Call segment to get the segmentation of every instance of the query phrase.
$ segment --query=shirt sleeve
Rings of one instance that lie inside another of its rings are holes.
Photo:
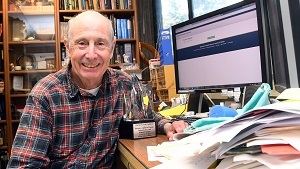
[[[154,121],[155,121],[157,125],[157,129],[158,133],[162,134],[166,134],[164,129],[164,125],[169,122],[171,122],[167,119],[163,117],[165,116],[163,116],[159,113],[153,112],[154,114]]]
[[[49,104],[43,96],[38,98],[37,96],[30,95],[26,101],[26,105],[22,114],[17,132],[13,142],[10,159],[7,168],[39,168],[44,167],[48,165],[50,160],[47,156],[47,151],[49,147],[52,137],[51,130],[51,117],[50,113]]]

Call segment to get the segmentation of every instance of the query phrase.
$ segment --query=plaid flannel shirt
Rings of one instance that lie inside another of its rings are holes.
[[[96,96],[86,92],[80,88],[72,81],[69,68],[65,68],[53,74],[47,76],[38,82],[32,90],[27,100],[13,144],[11,152],[11,156],[8,164],[8,168],[102,168],[111,168],[113,161],[119,135],[118,129],[123,113],[123,107],[122,103],[124,98],[123,94],[125,90],[130,90],[131,86],[131,81],[130,76],[120,71],[109,68],[104,75],[101,86]],[[159,132],[164,133],[163,126],[167,121],[159,113],[154,113],[154,118],[156,122]]]

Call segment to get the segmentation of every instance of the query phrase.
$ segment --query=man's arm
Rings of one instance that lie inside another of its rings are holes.
[[[52,137],[51,132],[51,116],[49,112],[49,106],[46,100],[42,98],[33,97],[35,96],[31,95],[27,99],[25,108],[21,118],[19,126],[17,130],[15,138],[12,146],[11,155],[7,168],[39,168],[44,167],[48,165],[50,161],[46,154],[49,147],[49,144]]]
[[[183,132],[184,129],[188,127],[188,124],[182,120],[178,121],[173,121],[175,122],[170,123],[170,121],[164,118],[161,114],[157,113],[155,113],[154,116],[154,120],[157,122],[158,132],[162,134],[166,134],[169,139],[169,140],[173,140],[173,136],[175,133],[179,133]]]

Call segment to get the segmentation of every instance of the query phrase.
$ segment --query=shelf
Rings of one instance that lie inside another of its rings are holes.
[[[45,12],[41,11],[8,11],[8,14],[13,14],[28,15],[54,15],[54,11],[43,11]]]
[[[134,12],[136,12],[132,9],[116,9],[112,10],[94,10],[97,11],[103,14],[121,14],[126,16],[127,15],[134,15]],[[59,10],[59,12],[61,15],[66,14],[73,14],[80,13],[86,10]]]
[[[7,121],[5,120],[0,120],[0,124],[6,124]]]
[[[0,150],[8,150],[8,146],[0,146]]]
[[[55,40],[46,40],[48,41],[44,40],[46,41],[37,40],[34,40],[30,41],[13,41],[7,42],[12,45],[23,44],[47,44],[51,43],[55,44]]]
[[[20,9],[12,11],[13,10],[8,11],[8,14],[14,14],[31,15],[54,15],[54,6],[19,6]]]
[[[55,70],[39,70],[35,69],[33,70],[22,70],[18,71],[20,70],[16,71],[10,71],[9,73],[13,75],[23,74],[27,74],[42,73],[53,73],[57,71]]]
[[[19,120],[11,120],[13,124],[14,123],[19,123],[21,121]]]
[[[10,97],[14,98],[19,97],[19,98],[22,97],[28,97],[29,94],[27,93],[23,93],[25,94],[10,94]]]
[[[117,43],[120,42],[118,43],[122,42],[124,43],[127,42],[135,42],[137,40],[133,38],[129,38],[131,39],[116,39]]]
[[[120,69],[120,65],[118,64],[112,64],[108,66],[115,69]]]

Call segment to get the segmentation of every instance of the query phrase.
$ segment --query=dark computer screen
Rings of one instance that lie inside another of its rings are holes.
[[[265,40],[267,36],[264,30],[262,13],[260,0],[247,0],[192,19],[182,23],[172,26],[172,34],[176,80],[176,87],[177,93],[212,92],[218,92],[222,89],[247,86],[248,85],[258,85],[262,83],[271,83],[270,76],[269,56],[266,53]]]

